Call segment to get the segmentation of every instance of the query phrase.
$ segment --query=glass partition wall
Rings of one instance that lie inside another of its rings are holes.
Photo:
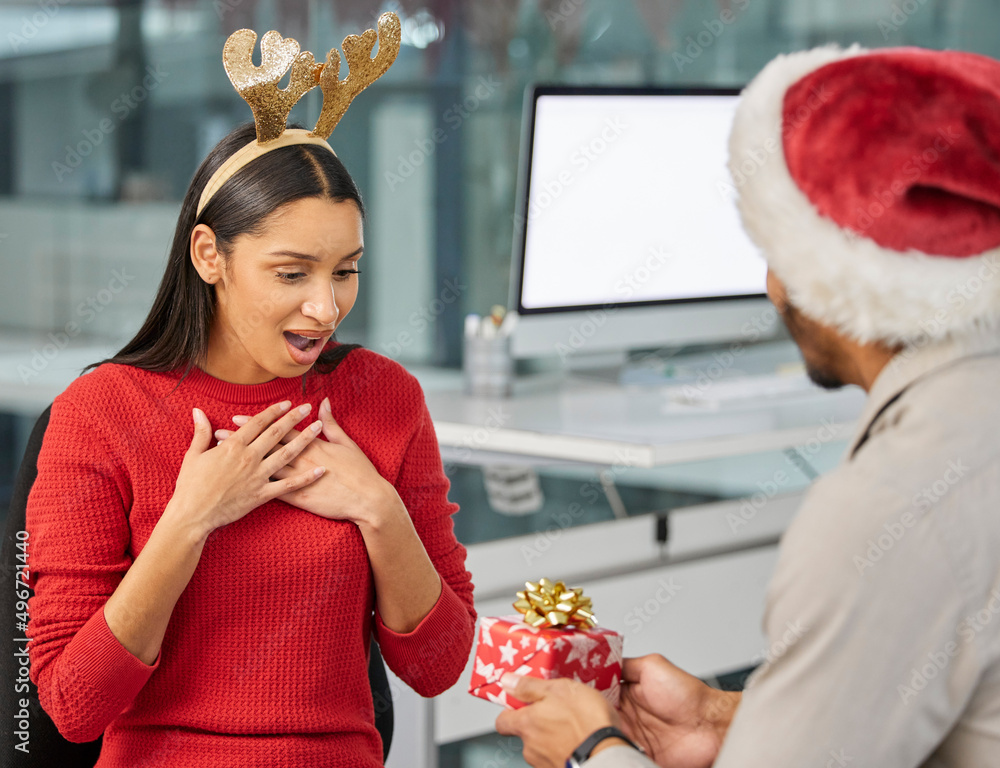
[[[39,1],[0,4],[0,260],[5,271],[0,327],[4,334],[57,332],[73,319],[80,327],[73,344],[92,337],[126,338],[138,327],[161,273],[179,201],[198,162],[231,126],[251,118],[250,110],[232,88],[221,65],[221,44],[235,28],[277,29],[320,57],[347,35],[369,27],[383,10],[394,10],[403,21],[403,45],[397,63],[352,106],[330,140],[360,185],[372,213],[366,233],[369,254],[358,306],[341,335],[407,363],[459,364],[463,314],[507,302],[523,88],[531,82],[615,84],[744,84],[774,54],[833,41],[871,46],[910,44],[999,53],[1000,5],[934,0],[399,0],[120,0],[116,2]],[[311,127],[321,102],[310,93],[295,107],[290,118]],[[96,297],[117,276],[122,288],[106,306]]]

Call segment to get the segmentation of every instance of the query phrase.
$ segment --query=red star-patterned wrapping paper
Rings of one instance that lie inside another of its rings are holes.
[[[599,628],[577,629],[535,628],[523,622],[520,615],[482,618],[469,691],[474,695],[516,710],[526,704],[507,694],[498,681],[506,671],[546,679],[563,677],[576,680],[599,690],[614,707],[619,702],[623,645],[623,636],[613,631]]]

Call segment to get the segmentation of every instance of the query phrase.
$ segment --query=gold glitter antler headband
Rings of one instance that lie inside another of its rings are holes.
[[[261,65],[252,64],[252,53],[258,36],[253,30],[241,29],[230,35],[224,47],[223,62],[231,83],[250,106],[254,116],[257,138],[233,154],[210,178],[200,197],[196,217],[200,215],[211,198],[238,170],[257,157],[279,147],[305,143],[318,144],[336,154],[326,141],[356,96],[386,72],[396,59],[400,48],[401,30],[399,18],[389,11],[378,19],[378,33],[370,28],[360,36],[350,35],[344,39],[342,47],[349,66],[348,76],[340,80],[340,55],[335,48],[328,51],[325,63],[317,64],[311,52],[299,52],[299,43],[272,30],[261,38]],[[318,84],[323,94],[323,107],[313,131],[286,128],[287,118],[292,108],[303,95]],[[289,84],[281,90],[276,85],[292,66]],[[370,56],[376,41],[380,44],[377,56]]]
[[[223,52],[224,67],[234,87],[251,107],[255,119],[258,143],[264,143],[277,139],[285,129],[288,115],[296,102],[317,84],[318,73],[324,66],[316,64],[312,52],[299,52],[299,43],[293,39],[283,39],[277,31],[268,31],[261,40],[261,66],[252,64],[252,54],[258,35],[251,29],[236,30],[227,40]],[[277,84],[291,65],[290,82],[286,88],[278,89]]]
[[[326,61],[319,74],[319,83],[324,95],[322,110],[314,129],[315,134],[328,138],[355,97],[369,85],[383,75],[395,60],[400,47],[401,31],[399,19],[394,13],[386,13],[379,18],[377,36],[379,51],[375,58],[371,58],[371,52],[376,41],[376,30],[369,29],[360,36],[350,35],[343,40],[342,47],[349,66],[349,73],[344,80],[339,80],[340,56],[335,48],[328,52]]]

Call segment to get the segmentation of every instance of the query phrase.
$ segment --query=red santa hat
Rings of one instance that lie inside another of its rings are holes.
[[[830,46],[777,57],[744,89],[731,132],[729,165],[745,227],[788,292],[789,300],[805,314],[861,342],[905,343],[928,337],[938,339],[1000,325],[1000,62],[977,54],[907,48],[872,50]]]

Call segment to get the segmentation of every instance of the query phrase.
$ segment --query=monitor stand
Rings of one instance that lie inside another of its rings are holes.
[[[622,385],[644,385],[653,387],[761,377],[801,368],[802,362],[798,348],[792,340],[782,340],[753,343],[730,342],[722,344],[665,348],[628,353],[624,350],[606,353],[579,354],[568,356],[563,362],[563,370],[568,381],[608,383]]]
[[[591,382],[598,382],[616,384],[620,383],[622,371],[628,366],[629,354],[625,349],[613,351],[586,353],[577,352],[567,356],[562,361],[562,370],[568,381]]]

